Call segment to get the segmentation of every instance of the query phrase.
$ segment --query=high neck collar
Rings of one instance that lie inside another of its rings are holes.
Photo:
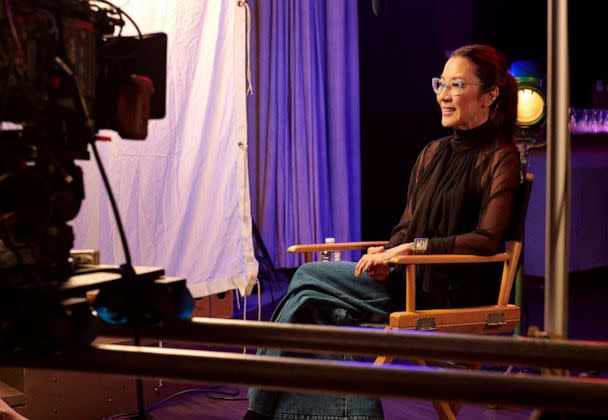
[[[492,141],[494,137],[494,126],[488,119],[486,122],[472,129],[462,130],[454,129],[454,133],[451,144],[455,151],[468,151],[479,147]]]

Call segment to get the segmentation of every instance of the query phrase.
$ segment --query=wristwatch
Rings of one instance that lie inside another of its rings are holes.
[[[413,247],[412,252],[414,254],[425,254],[427,250],[428,246],[429,240],[428,238],[415,238]]]

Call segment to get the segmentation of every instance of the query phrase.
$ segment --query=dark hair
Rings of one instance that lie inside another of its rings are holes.
[[[466,58],[475,64],[477,76],[484,85],[487,92],[496,85],[499,89],[499,95],[491,106],[490,113],[490,119],[499,132],[499,134],[507,140],[512,140],[515,128],[517,113],[517,108],[518,88],[517,83],[513,77],[509,72],[509,68],[507,60],[503,53],[491,46],[487,45],[474,44],[464,46],[459,48],[452,53],[451,57],[458,56]]]

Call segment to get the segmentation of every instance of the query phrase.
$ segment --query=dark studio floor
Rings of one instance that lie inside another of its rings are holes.
[[[601,310],[604,302],[604,296],[608,296],[608,268],[572,274],[570,278],[570,320],[569,333],[571,338],[608,340],[608,326],[602,322]],[[246,388],[226,387],[218,387],[214,391],[231,395],[211,394],[204,389],[185,393],[152,410],[150,414],[155,418],[161,420],[199,419],[220,420],[239,419],[247,410]],[[430,402],[413,400],[382,399],[386,419],[433,419],[437,416]],[[523,323],[524,331],[531,325],[542,325],[543,307],[543,278],[526,278],[524,286]],[[504,407],[464,405],[458,419],[527,419],[530,415],[530,410]],[[291,273],[279,273],[278,279],[273,282],[268,281],[262,287],[262,320],[268,319],[276,303],[287,287]],[[257,319],[257,297],[254,293],[248,300],[247,307],[248,319]],[[235,318],[242,318],[242,310],[235,303]],[[503,367],[486,366],[485,369],[499,370]],[[177,386],[176,390],[186,389],[186,386]]]
[[[178,401],[169,404],[152,412],[153,416],[158,420],[196,419],[215,420],[226,420],[239,419],[245,412],[247,408],[246,400],[228,401],[212,400],[200,394],[183,395]],[[437,418],[431,402],[383,399],[383,405],[385,412],[385,419],[390,420],[404,419],[411,420],[424,420]],[[526,410],[501,408],[495,408],[467,405],[462,408],[459,419],[499,420],[514,419],[528,419],[530,412]],[[241,389],[241,394],[246,395],[245,389]]]

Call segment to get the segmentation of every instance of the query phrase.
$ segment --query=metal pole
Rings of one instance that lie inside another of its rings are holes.
[[[73,354],[13,353],[1,354],[2,364],[38,368],[71,370],[190,381],[213,383],[251,385],[279,391],[295,391],[404,397],[482,403],[499,403],[555,410],[574,409],[578,411],[606,413],[608,408],[605,402],[608,394],[608,383],[579,381],[570,378],[508,375],[484,372],[475,372],[414,367],[406,368],[394,365],[385,367],[353,362],[309,360],[286,357],[264,357],[231,353],[113,345],[98,345],[91,349]]]
[[[548,104],[547,123],[548,127],[547,156],[546,222],[545,291],[544,327],[546,332],[563,338],[567,338],[568,308],[568,244],[570,201],[570,153],[569,114],[569,73],[568,50],[568,0],[548,0],[547,66],[548,72]]]
[[[143,327],[141,331],[142,337],[162,340],[223,345],[275,348],[297,352],[314,352],[321,353],[400,356],[425,360],[442,359],[477,362],[481,361],[541,367],[590,369],[599,371],[608,370],[608,343],[487,336],[463,334],[430,333],[411,331],[386,331],[381,329],[308,325],[205,318],[195,318],[190,322],[175,323],[164,328]],[[129,338],[131,331],[127,328],[110,327],[101,331],[102,335]]]

